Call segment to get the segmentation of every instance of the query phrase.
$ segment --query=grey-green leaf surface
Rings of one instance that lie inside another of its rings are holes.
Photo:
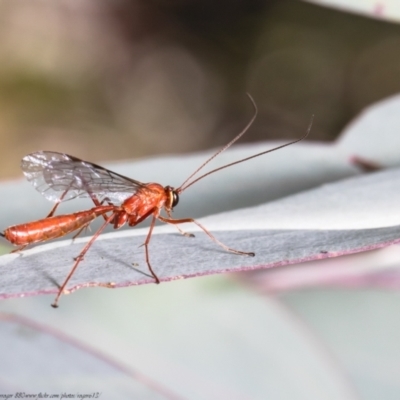
[[[111,394],[117,398],[128,398],[168,400],[177,400],[181,399],[148,378],[130,370],[91,348],[58,331],[39,324],[29,319],[10,314],[0,313],[0,336],[3,349],[13,349],[13,351],[2,351],[2,362],[0,366],[0,388],[2,396],[12,396],[6,398],[47,398],[62,398],[62,394],[67,398],[101,398]]]
[[[196,232],[197,238],[187,238],[175,233],[160,233],[174,228],[159,229],[152,239],[150,250],[151,262],[159,278],[166,281],[229,271],[234,272],[259,268],[267,268],[364,251],[396,243],[400,240],[400,211],[398,207],[400,195],[396,188],[400,186],[400,169],[394,169],[353,178],[328,185],[260,206],[205,218],[202,223],[215,233],[219,239],[233,248],[256,253],[255,257],[242,256],[229,253],[220,248],[202,232]],[[56,292],[63,279],[83,245],[81,240],[55,242],[16,254],[2,256],[0,260],[2,272],[1,297]],[[142,248],[137,248],[146,239],[142,230],[105,234],[93,245],[70,282],[71,290],[98,282],[112,282],[119,286],[133,285],[153,282],[147,271]]]
[[[0,300],[0,309],[27,316],[64,332],[97,349],[191,400],[262,400],[266,398],[283,399],[397,399],[400,392],[398,340],[400,333],[398,321],[400,306],[398,293],[394,291],[370,290],[326,289],[327,283],[337,281],[337,272],[350,269],[358,258],[355,274],[372,273],[386,266],[395,271],[399,264],[395,245],[381,250],[325,260],[330,266],[328,273],[314,273],[324,260],[295,264],[289,267],[262,269],[257,271],[281,272],[280,288],[288,291],[282,298],[270,297],[269,290],[277,290],[277,285],[263,286],[264,279],[257,280],[257,285],[243,286],[245,274],[220,274],[208,277],[115,290],[101,289],[80,290],[62,299],[61,307],[56,311],[49,306],[55,295]],[[393,154],[398,131],[382,109],[381,123],[365,125],[352,124],[347,134],[360,134],[365,143],[372,142],[379,159],[360,152],[357,141],[336,151],[334,146],[307,145],[296,153],[282,151],[272,155],[274,162],[266,170],[255,160],[219,174],[192,187],[183,194],[176,215],[181,208],[183,216],[198,216],[233,209],[232,202],[243,208],[271,201],[255,208],[204,218],[203,223],[218,236],[234,233],[248,246],[249,237],[240,237],[241,231],[281,233],[311,231],[312,235],[304,248],[308,252],[327,232],[337,234],[335,243],[340,243],[340,233],[354,231],[349,248],[370,240],[377,246],[396,240],[396,228],[399,224],[398,173],[395,169],[358,177],[362,170],[350,165],[350,157],[357,155],[387,166],[397,165],[394,157],[385,165],[385,154]],[[49,211],[49,204],[26,183],[26,191],[13,191],[14,183],[1,186],[4,226],[40,218]],[[143,178],[119,166],[117,171],[142,180],[177,185],[203,160],[202,155],[185,170],[192,156],[170,157],[171,164],[158,163],[156,159],[143,162]],[[104,277],[108,281],[123,269],[132,280],[133,267],[146,271],[142,249],[136,249],[147,231],[139,229],[102,236],[98,241],[127,240],[126,259],[113,260]],[[159,227],[155,238],[178,242],[177,250],[201,243],[204,247],[193,251],[202,257],[211,252],[213,266],[215,257],[224,254],[217,246],[199,234],[193,239],[177,236],[177,231]],[[63,279],[76,255],[71,253],[63,266],[59,265],[58,275],[54,275],[55,266],[48,264],[52,275],[44,277],[40,266],[36,270],[53,292],[57,282],[49,283],[52,278]],[[33,249],[28,257],[42,253],[48,258],[57,257],[61,247],[71,247],[67,241]],[[92,281],[91,257],[100,257],[96,252],[89,252],[78,271]],[[13,267],[11,255],[4,259],[2,274],[15,273],[24,281],[24,275]],[[18,365],[24,362],[20,356],[15,357],[14,346],[3,346],[3,354]],[[288,196],[347,176],[356,176],[350,180],[320,187],[294,196]],[[64,212],[76,211],[91,204],[65,203]],[[286,255],[301,251],[302,243],[287,244]],[[301,292],[289,284],[305,274],[310,277],[300,282]],[[227,254],[233,262],[257,260]],[[384,140],[378,140],[382,129],[392,131]],[[115,394],[105,390],[102,398],[115,398]],[[157,248],[153,242],[150,255],[158,257]],[[317,289],[303,289],[314,279]],[[48,366],[57,365],[57,360],[50,356]],[[343,286],[350,287],[348,276],[341,281]],[[101,384],[101,375],[93,377],[93,382]],[[160,261],[171,266],[173,260],[164,258]],[[52,383],[43,379],[43,390]],[[177,174],[177,182],[166,179]],[[321,257],[332,256],[323,250]],[[76,242],[76,251],[84,244]],[[165,169],[175,164],[175,171]],[[34,381],[34,373],[26,378]],[[43,347],[38,356],[44,357]]]

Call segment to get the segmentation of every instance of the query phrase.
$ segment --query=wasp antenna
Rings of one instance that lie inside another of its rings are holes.
[[[225,165],[212,170],[202,175],[191,182],[184,186],[186,182],[205,165],[223,151],[236,141],[248,128],[254,120],[256,115],[255,115],[245,129],[226,146],[218,152],[212,157],[203,164],[190,178],[186,180],[184,184],[178,189],[179,193],[186,189],[195,183],[209,175],[226,168],[249,160],[260,156],[269,153],[273,152],[301,141],[305,139],[310,133],[314,118],[314,115],[311,116],[311,119],[305,134],[300,138],[295,140],[276,147],[256,154]],[[250,95],[248,95],[252,101],[253,101]]]
[[[190,180],[192,178],[202,169],[210,162],[219,155],[230,147],[246,133],[253,123],[256,118],[258,113],[258,109],[256,104],[254,100],[250,94],[246,93],[252,104],[254,108],[254,114],[250,121],[240,133],[235,137],[226,145],[219,150],[213,155],[208,159],[188,177],[181,185],[178,189],[176,189],[177,193],[180,193],[199,179],[197,179],[190,184],[186,185]]]
[[[5,237],[5,234],[1,232],[0,231],[0,236]]]

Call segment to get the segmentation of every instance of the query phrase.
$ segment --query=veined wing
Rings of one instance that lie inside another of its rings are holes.
[[[41,194],[49,200],[55,202],[59,201],[62,194],[67,191],[62,201],[73,199],[79,197],[90,197],[94,194],[99,201],[106,197],[111,201],[120,203],[128,197],[132,196],[138,189],[143,189],[151,191],[146,185],[140,182],[116,173],[98,165],[94,164],[66,154],[49,151],[41,151],[25,155],[21,162],[21,167],[26,178]]]

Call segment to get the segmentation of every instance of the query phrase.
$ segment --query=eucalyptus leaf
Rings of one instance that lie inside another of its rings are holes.
[[[224,272],[233,272],[263,268],[268,268],[337,256],[383,247],[400,241],[400,194],[397,189],[400,184],[400,168],[351,178],[253,208],[239,210],[205,218],[201,222],[214,232],[218,239],[235,249],[255,253],[255,257],[232,254],[221,248],[202,232],[196,232],[196,238],[186,238],[177,233],[169,233],[174,227],[157,228],[150,244],[150,257],[153,268],[160,279],[165,281]],[[73,242],[67,241],[54,242],[21,252],[0,257],[2,277],[0,289],[0,297],[5,297],[56,292],[87,239],[83,238]],[[92,246],[69,283],[69,290],[92,285],[99,282],[105,283],[112,282],[116,287],[154,282],[148,274],[143,248],[137,247],[144,242],[146,235],[145,230],[132,230],[102,235]]]

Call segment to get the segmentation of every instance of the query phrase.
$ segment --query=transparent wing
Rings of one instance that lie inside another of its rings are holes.
[[[21,162],[21,167],[26,178],[44,197],[53,202],[59,201],[63,193],[67,191],[62,201],[73,199],[79,197],[89,197],[94,194],[99,201],[106,197],[113,202],[121,202],[132,195],[140,188],[151,191],[143,183],[118,174],[100,166],[77,158],[66,154],[48,151],[40,151],[25,156]]]

